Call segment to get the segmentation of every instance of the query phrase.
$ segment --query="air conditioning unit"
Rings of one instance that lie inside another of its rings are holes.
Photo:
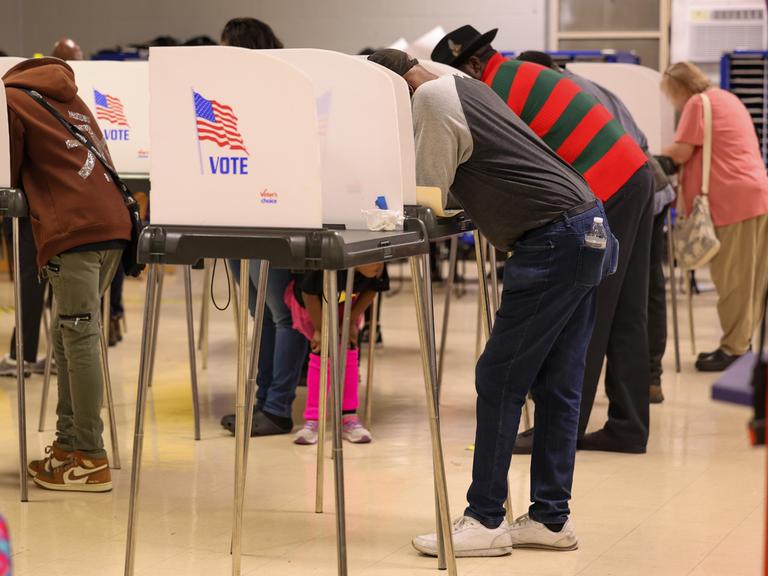
[[[718,63],[723,53],[738,50],[761,50],[766,48],[767,37],[766,10],[765,6],[756,6],[754,3],[740,6],[737,2],[721,6],[693,4],[689,7],[689,34],[688,59],[694,62],[707,63]]]

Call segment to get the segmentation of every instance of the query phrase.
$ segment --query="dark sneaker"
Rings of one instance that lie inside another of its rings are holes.
[[[526,455],[530,455],[532,451],[534,428],[531,428],[522,432],[517,435],[513,450],[513,454]]]
[[[61,465],[51,469],[51,471],[41,470],[34,478],[34,482],[43,488],[50,490],[63,491],[102,492],[112,491],[111,474],[107,458],[91,458],[82,453],[76,451],[71,453],[65,462]]]
[[[577,442],[578,450],[617,452],[619,453],[642,454],[646,452],[646,447],[643,445],[635,445],[624,442],[616,438],[604,429],[603,429],[587,434]]]
[[[699,360],[707,358],[713,356],[717,353],[719,349],[709,352],[702,352],[697,355],[697,360]]]
[[[696,370],[703,372],[720,372],[726,369],[741,356],[731,355],[721,349],[719,349],[709,356],[698,359],[695,364]]]
[[[260,410],[254,409],[251,429],[250,434],[252,437],[261,436],[268,436],[272,435],[287,434],[291,432],[293,428],[293,420],[267,415]],[[223,416],[220,422],[222,427],[229,431],[234,437],[235,433],[236,418],[234,413]]]
[[[293,427],[293,423],[292,419],[275,416],[259,410],[254,415],[251,436],[266,436],[288,434],[292,432]]]

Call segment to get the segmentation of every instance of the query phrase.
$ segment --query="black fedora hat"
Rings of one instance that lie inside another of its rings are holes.
[[[470,25],[465,25],[449,33],[442,39],[438,43],[430,55],[433,61],[457,67],[465,63],[479,48],[492,42],[497,34],[498,30],[497,28],[483,34]]]

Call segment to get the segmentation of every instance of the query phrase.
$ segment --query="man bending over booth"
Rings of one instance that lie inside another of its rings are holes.
[[[645,453],[648,438],[650,365],[647,330],[648,283],[653,215],[653,176],[643,151],[612,114],[587,91],[562,74],[534,63],[506,59],[490,46],[498,30],[482,34],[470,26],[464,26],[446,35],[433,50],[432,59],[455,67],[490,86],[515,114],[533,130],[553,151],[582,175],[596,196],[603,201],[613,230],[621,245],[618,272],[599,289],[595,330],[587,353],[582,411],[579,433],[579,449]],[[605,388],[609,399],[608,420],[600,430],[585,434],[603,364],[607,357]]]
[[[503,297],[491,335],[476,368],[477,422],[472,483],[467,494],[469,504],[463,516],[452,524],[456,556],[497,556],[509,553],[514,546],[572,550],[579,546],[569,516],[584,361],[594,322],[596,287],[611,270],[616,249],[602,206],[580,175],[553,152],[482,82],[456,76],[437,77],[399,50],[381,50],[368,58],[402,75],[413,92],[412,103],[416,150],[417,184],[441,188],[444,204],[451,193],[496,249],[514,252],[505,265]],[[523,403],[530,390],[536,401],[536,435],[531,471],[531,500],[530,512],[509,525],[505,519],[507,476]],[[432,534],[414,538],[414,547],[425,554],[437,555],[437,537]],[[605,229],[602,244],[591,236],[594,227]]]

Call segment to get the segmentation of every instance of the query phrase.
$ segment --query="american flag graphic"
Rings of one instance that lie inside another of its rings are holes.
[[[119,98],[94,90],[94,96],[96,108],[96,118],[102,120],[118,125],[129,127],[127,119],[125,115],[123,106]]]
[[[199,141],[212,141],[220,147],[236,151],[243,151],[248,154],[243,138],[238,129],[238,120],[231,107],[220,103],[215,100],[208,100],[193,90],[198,136]]]

